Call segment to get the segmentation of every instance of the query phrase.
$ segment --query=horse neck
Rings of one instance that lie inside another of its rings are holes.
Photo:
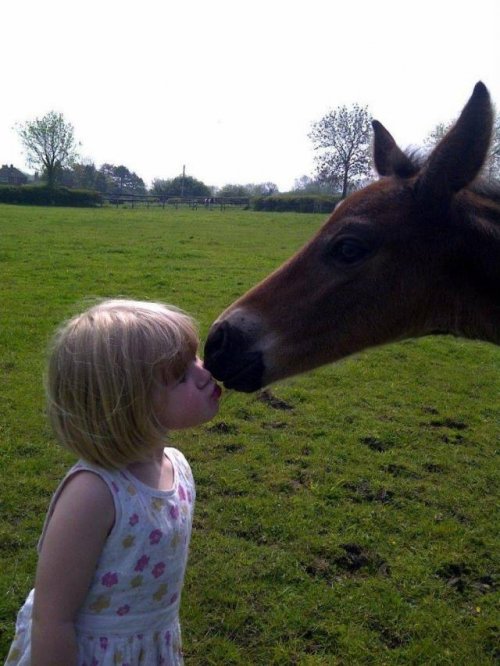
[[[460,251],[457,254],[455,266],[456,288],[454,302],[453,327],[459,335],[473,339],[478,339],[500,344],[500,204],[484,199],[480,201],[476,199],[461,215],[461,221],[457,221],[464,229]]]

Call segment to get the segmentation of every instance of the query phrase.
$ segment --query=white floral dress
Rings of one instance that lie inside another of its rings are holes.
[[[115,523],[106,542],[87,596],[75,622],[79,653],[77,666],[176,666],[183,663],[179,619],[179,605],[188,552],[195,495],[194,483],[190,467],[182,453],[172,448],[166,448],[165,453],[171,461],[174,469],[174,485],[170,491],[159,491],[145,485],[126,470],[110,471],[80,461],[70,470],[53,497],[46,521],[46,526],[62,488],[69,477],[82,470],[92,471],[105,481],[112,493],[115,506]],[[30,662],[31,618],[35,591],[32,589],[17,618],[16,633],[5,665],[29,666]]]

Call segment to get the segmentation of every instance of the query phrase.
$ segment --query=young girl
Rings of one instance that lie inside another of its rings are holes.
[[[39,666],[152,666],[182,664],[179,606],[190,538],[195,490],[190,468],[181,452],[164,446],[167,431],[201,425],[216,415],[221,390],[196,355],[199,341],[192,320],[179,310],[160,304],[110,299],[71,319],[55,336],[47,374],[48,411],[57,439],[81,458],[60,484],[50,504],[39,546],[39,559],[34,588],[19,613],[15,637],[5,664]]]

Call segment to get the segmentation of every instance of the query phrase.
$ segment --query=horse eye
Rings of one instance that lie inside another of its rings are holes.
[[[332,260],[342,264],[353,264],[364,258],[369,253],[370,248],[357,239],[351,238],[345,238],[336,241],[326,249],[325,255],[328,260]]]

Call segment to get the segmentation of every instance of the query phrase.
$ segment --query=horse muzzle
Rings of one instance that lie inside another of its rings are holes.
[[[206,341],[204,352],[204,365],[216,379],[222,382],[226,388],[244,392],[252,392],[261,388],[264,384],[265,366],[262,352],[254,348],[255,339],[251,332],[246,331],[226,320],[219,320],[213,324]]]

